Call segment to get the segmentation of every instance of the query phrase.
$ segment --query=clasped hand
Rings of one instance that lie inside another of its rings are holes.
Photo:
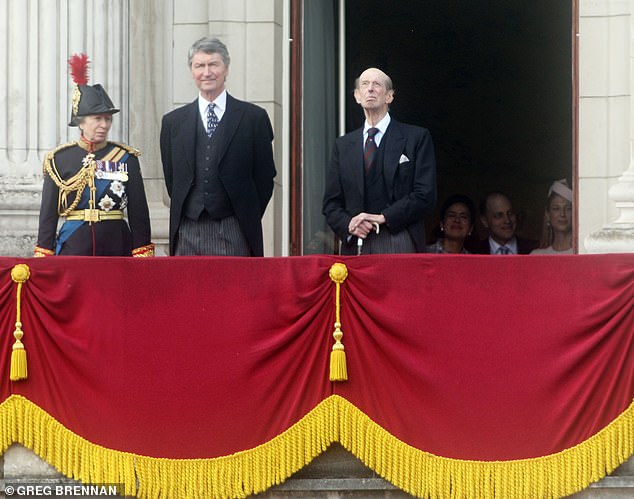
[[[377,234],[379,231],[379,226],[385,222],[385,217],[381,214],[376,214],[360,213],[350,220],[348,229],[350,234],[360,238],[365,239],[372,230],[376,230]]]

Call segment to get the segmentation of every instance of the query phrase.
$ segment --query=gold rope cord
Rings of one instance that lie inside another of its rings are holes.
[[[330,372],[329,377],[330,381],[344,381],[348,380],[346,357],[344,346],[341,340],[343,336],[341,329],[340,308],[340,286],[344,282],[348,275],[347,267],[343,263],[337,262],[332,265],[329,271],[329,276],[336,286],[335,297],[335,320],[333,336],[336,341],[332,348],[330,359]]]
[[[30,278],[30,268],[25,264],[16,264],[11,271],[11,278],[17,284],[16,295],[16,316],[15,329],[13,334],[15,338],[15,342],[12,348],[10,371],[10,381],[18,381],[27,379],[28,375],[27,360],[26,350],[22,341],[23,335],[21,316],[21,292],[23,284]]]
[[[58,212],[60,216],[66,216],[77,207],[84,189],[88,184],[90,191],[89,208],[94,210],[96,202],[95,203],[96,189],[94,180],[96,164],[94,160],[94,154],[90,153],[86,155],[82,161],[83,165],[81,169],[73,176],[67,180],[62,179],[56,167],[54,155],[60,147],[47,155],[44,165],[44,170],[54,182],[59,189],[58,206]],[[69,193],[76,193],[72,203],[68,206],[68,199]]]

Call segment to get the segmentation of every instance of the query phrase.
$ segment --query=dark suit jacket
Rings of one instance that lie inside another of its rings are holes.
[[[539,241],[535,240],[516,237],[517,242],[518,254],[529,254],[535,248],[539,247]],[[474,248],[470,248],[472,252],[478,254],[490,254],[490,249],[489,240],[487,236],[487,239],[480,241]]]
[[[213,137],[219,149],[213,153],[218,164],[220,179],[230,199],[236,216],[254,256],[263,256],[263,241],[261,220],[272,194],[274,178],[276,174],[272,148],[273,133],[271,123],[265,110],[253,104],[238,100],[227,94],[226,109],[219,126]],[[194,102],[174,110],[163,117],[160,139],[161,154],[166,186],[171,199],[170,212],[170,253],[174,255],[174,242],[182,216],[185,201],[195,181],[196,120],[201,120],[197,98]]]
[[[387,226],[383,226],[380,230],[389,230],[392,234],[408,229],[418,252],[425,252],[425,240],[424,215],[433,209],[436,201],[436,167],[434,150],[431,136],[428,130],[420,127],[401,123],[392,119],[381,142],[380,147],[384,148],[383,165],[384,176],[389,198],[389,205],[382,212],[386,218]],[[347,242],[349,220],[364,210],[363,129],[358,129],[341,137],[336,140],[327,177],[322,211],[332,229],[342,241],[342,254],[353,254],[356,250],[356,238]]]

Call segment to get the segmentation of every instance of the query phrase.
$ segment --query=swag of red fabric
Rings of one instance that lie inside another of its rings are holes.
[[[155,457],[176,458],[213,458],[257,447],[283,432],[333,393],[344,397],[392,435],[418,449],[449,458],[490,461],[547,456],[583,442],[610,423],[631,404],[634,393],[634,255],[594,255],[510,257],[430,255],[341,257],[324,256],[279,258],[159,258],[151,259],[59,257],[40,259],[0,258],[0,403],[13,393],[24,396],[81,437],[107,448]],[[26,381],[9,382],[9,368],[16,309],[15,285],[9,274],[16,263],[27,263],[32,273],[22,290],[22,320],[29,373]],[[328,370],[335,313],[335,288],[327,273],[334,262],[345,262],[349,274],[341,289],[341,319],[349,381],[330,383]]]

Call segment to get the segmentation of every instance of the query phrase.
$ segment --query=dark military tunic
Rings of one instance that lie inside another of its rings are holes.
[[[36,252],[36,256],[55,254],[61,255],[108,256],[148,256],[153,250],[148,207],[138,160],[139,151],[124,145],[108,142],[98,145],[92,153],[88,150],[89,144],[81,140],[61,146],[47,154],[44,164],[44,180]],[[106,219],[94,222],[73,219],[72,215],[91,208],[91,198],[95,209],[101,214],[115,218],[118,210],[126,210],[128,219]],[[58,231],[59,218],[70,214],[69,219],[64,221]]]

